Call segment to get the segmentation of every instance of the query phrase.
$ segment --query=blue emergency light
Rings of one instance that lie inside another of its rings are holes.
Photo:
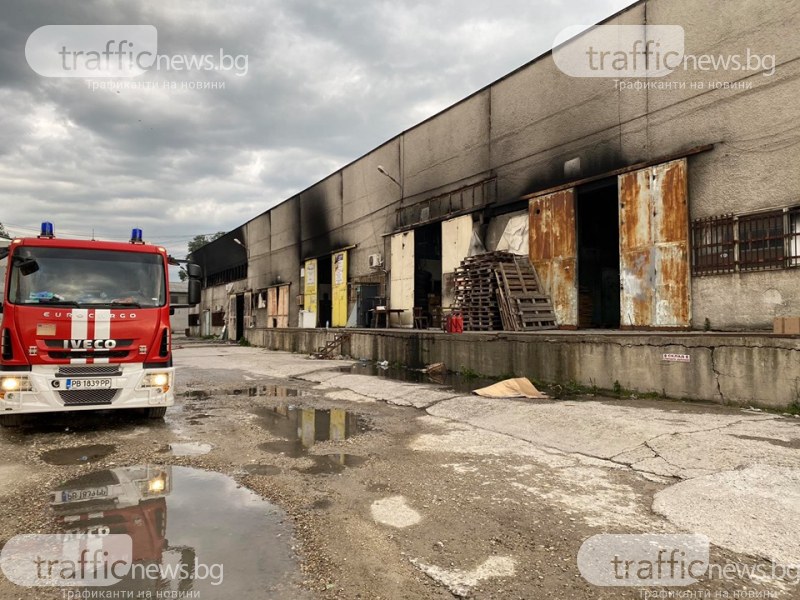
[[[54,225],[50,222],[42,222],[40,232],[39,238],[54,238]]]
[[[134,228],[132,231],[130,242],[135,243],[144,244],[143,237],[143,233],[142,229],[138,228]]]

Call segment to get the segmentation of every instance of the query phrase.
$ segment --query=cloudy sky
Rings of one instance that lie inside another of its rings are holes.
[[[0,16],[0,220],[14,236],[35,233],[41,220],[52,220],[62,236],[126,239],[133,225],[144,228],[146,240],[166,245],[175,256],[184,256],[187,240],[197,234],[231,229],[299,191],[390,138],[548,50],[558,32],[568,26],[594,23],[629,4],[629,0],[231,0],[225,3],[202,0],[80,0],[3,0]],[[35,73],[26,60],[25,48],[29,35],[43,25],[153,25],[158,31],[158,55],[247,55],[247,69],[174,71],[152,69],[134,79],[47,78]],[[224,89],[181,89],[183,82],[224,83]],[[152,87],[139,89],[113,87],[128,81],[149,82]],[[100,82],[108,88],[91,89]]]

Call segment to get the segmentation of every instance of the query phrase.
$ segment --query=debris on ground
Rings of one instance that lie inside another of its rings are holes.
[[[494,398],[518,398],[522,397],[536,399],[548,398],[548,395],[540,391],[533,385],[529,379],[523,377],[504,380],[492,385],[472,391],[475,394],[483,397]]]
[[[438,362],[426,366],[422,371],[427,374],[436,376],[445,374],[447,370],[443,362]]]

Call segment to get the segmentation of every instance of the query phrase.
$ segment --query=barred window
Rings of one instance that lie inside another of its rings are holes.
[[[226,269],[220,272],[209,274],[206,278],[205,287],[210,287],[227,283],[247,278],[247,264],[242,264],[234,267]]]
[[[693,256],[692,271],[693,275],[698,275],[733,272],[735,268],[735,259],[734,220],[732,216],[724,216],[696,220],[692,225],[693,243]]]
[[[739,269],[745,271],[774,269],[784,267],[784,214],[782,210],[773,212],[742,216],[738,220],[739,260]]]

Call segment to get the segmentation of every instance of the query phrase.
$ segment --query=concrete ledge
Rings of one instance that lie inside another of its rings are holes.
[[[448,335],[440,332],[402,329],[349,329],[352,338],[343,345],[343,354],[356,358],[391,361],[414,367],[442,361],[452,370],[467,369],[490,376],[515,375],[553,383],[574,383],[612,390],[617,382],[622,388],[674,398],[710,401],[726,404],[784,409],[800,402],[800,339],[761,334],[690,332],[593,332],[573,331],[470,333]],[[252,329],[245,334],[252,344],[275,350],[310,353],[332,338],[338,330],[310,329]],[[664,354],[689,355],[689,362],[664,361]]]

